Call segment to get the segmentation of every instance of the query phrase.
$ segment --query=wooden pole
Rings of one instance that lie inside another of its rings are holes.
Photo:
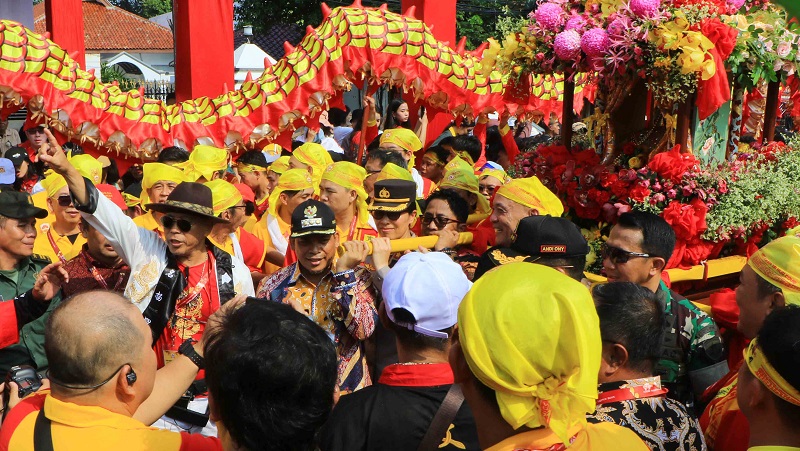
[[[562,144],[569,149],[571,146],[571,141],[573,133],[572,127],[573,123],[574,95],[575,86],[574,81],[567,79],[565,74],[563,97],[562,124],[561,128]]]
[[[780,82],[777,81],[769,83],[767,92],[763,131],[762,138],[762,143],[766,144],[774,140],[776,127],[780,96]]]
[[[690,95],[684,102],[679,105],[677,122],[676,143],[680,145],[680,151],[683,153],[692,153],[692,150],[688,147],[689,135],[691,127],[691,122],[692,110],[694,105],[695,95]]]

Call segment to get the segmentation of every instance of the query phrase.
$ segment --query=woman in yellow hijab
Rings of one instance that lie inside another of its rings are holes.
[[[611,423],[587,424],[586,414],[594,412],[602,348],[599,321],[590,293],[582,284],[549,267],[521,262],[504,265],[487,273],[476,282],[460,304],[458,311],[458,325],[449,359],[457,382],[462,384],[464,395],[474,413],[481,448],[491,451],[507,451],[521,449],[619,450],[644,451],[649,449],[634,432]]]

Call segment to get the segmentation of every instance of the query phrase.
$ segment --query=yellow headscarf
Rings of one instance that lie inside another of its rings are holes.
[[[69,161],[82,175],[91,181],[95,185],[100,184],[102,179],[102,164],[95,158],[87,154],[82,154],[71,157]]]
[[[122,195],[125,202],[128,207],[133,207],[140,204],[141,203],[141,199],[140,198],[133,195],[132,194],[123,192]]]
[[[526,425],[530,428],[547,427],[565,443],[569,443],[568,429],[586,424],[585,416],[596,409],[597,387],[602,348],[599,321],[591,295],[582,284],[551,268],[529,263],[516,262],[507,264],[488,272],[476,282],[460,304],[458,315],[459,341],[469,367],[478,380],[495,391],[501,415],[514,430]]]
[[[408,167],[412,168],[414,167],[416,152],[420,150],[423,146],[422,143],[413,131],[405,128],[395,128],[390,130],[386,130],[381,134],[380,141],[380,145],[389,144],[394,144],[410,152],[410,158]]]
[[[357,198],[356,202],[358,222],[359,226],[364,227],[368,226],[369,222],[369,214],[367,208],[367,194],[364,187],[363,182],[366,177],[366,170],[360,166],[350,162],[340,161],[328,166],[322,176],[322,180],[327,180],[340,186],[347,190],[353,190],[357,193]],[[340,225],[347,228],[350,225]]]
[[[154,162],[152,163],[145,163],[142,168],[143,177],[142,180],[141,206],[143,207],[151,202],[147,191],[160,181],[166,181],[178,184],[182,183],[185,179],[184,171],[176,166],[172,166],[161,163]]]
[[[190,155],[189,160],[174,166],[183,169],[186,181],[194,182],[202,176],[208,180],[212,179],[214,173],[227,169],[229,153],[226,150],[206,145],[196,145]]]
[[[527,178],[514,179],[497,189],[496,194],[526,207],[538,210],[539,215],[548,215],[556,217],[560,217],[564,211],[563,205],[559,198],[540,182],[540,181],[535,175]]]
[[[333,161],[327,150],[319,144],[313,143],[305,143],[293,151],[292,155],[302,163],[312,168],[312,176],[315,186],[315,193],[319,194],[319,183],[322,179],[322,175],[325,170]]]
[[[48,198],[52,198],[63,188],[67,185],[66,181],[62,175],[52,172],[41,181],[42,186],[45,190]]]
[[[282,192],[287,191],[299,191],[314,188],[313,179],[306,169],[289,169],[280,176],[278,183],[274,190],[270,193],[269,200],[268,212],[277,218],[278,216],[278,207],[280,203],[279,197]]]
[[[450,188],[463,190],[476,195],[477,199],[477,208],[475,213],[482,214],[487,214],[491,213],[491,208],[488,201],[480,192],[478,179],[475,175],[471,167],[467,168],[459,167],[448,171],[444,174],[443,178],[439,185],[440,189]]]
[[[278,174],[282,174],[289,169],[289,162],[290,156],[283,156],[279,158],[269,166],[269,170]]]
[[[788,235],[772,241],[753,254],[748,261],[748,265],[761,277],[770,283],[780,288],[787,303],[796,305],[800,305],[800,238],[794,235]]]
[[[376,182],[389,179],[398,179],[410,181],[414,181],[413,177],[409,171],[393,163],[387,163],[382,169],[376,178]]]
[[[497,179],[504,184],[510,181],[510,179],[505,171],[500,169],[486,169],[481,172],[479,176],[479,180],[481,180],[485,177],[489,177],[489,176],[493,177]]]
[[[473,166],[458,156],[457,156],[452,159],[445,165],[444,170],[446,172],[456,169],[460,168],[464,170],[474,171]]]
[[[243,200],[241,193],[233,184],[221,179],[217,179],[204,183],[212,192],[212,198],[214,215],[218,216],[220,214],[224,211],[236,205]]]

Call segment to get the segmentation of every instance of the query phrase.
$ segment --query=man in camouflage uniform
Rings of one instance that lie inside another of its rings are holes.
[[[639,284],[654,291],[666,315],[662,356],[655,369],[669,391],[668,396],[691,408],[704,390],[725,375],[728,371],[724,346],[717,327],[713,320],[688,300],[668,288],[661,277],[663,271],[674,250],[676,238],[673,230],[663,219],[654,214],[642,212],[632,212],[621,215],[603,248],[603,265],[609,281],[627,281]]]
[[[0,192],[0,297],[2,302],[10,302],[16,297],[25,294],[34,287],[38,274],[50,263],[49,258],[33,254],[33,246],[36,236],[36,219],[42,219],[47,216],[47,211],[34,206],[29,194],[11,191]],[[41,370],[47,367],[47,360],[44,351],[44,329],[49,313],[60,303],[60,292],[51,302],[45,314],[22,327],[19,333],[19,343],[0,350],[0,374],[5,374],[14,365],[27,364]]]

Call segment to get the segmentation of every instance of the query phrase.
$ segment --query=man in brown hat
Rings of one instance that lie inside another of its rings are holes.
[[[51,149],[39,157],[65,178],[75,205],[89,224],[107,237],[109,242],[131,269],[131,275],[124,293],[142,312],[153,334],[159,367],[171,361],[179,354],[192,352],[191,344],[201,337],[209,316],[237,294],[253,295],[254,291],[249,269],[241,262],[213,245],[206,239],[214,224],[225,220],[214,215],[211,189],[201,184],[188,182],[180,183],[164,202],[145,205],[150,210],[164,214],[161,219],[165,234],[165,240],[160,239],[155,233],[139,228],[114,204],[81,176],[69,162],[57,142],[47,130]],[[183,419],[199,427],[202,419],[189,415]]]

